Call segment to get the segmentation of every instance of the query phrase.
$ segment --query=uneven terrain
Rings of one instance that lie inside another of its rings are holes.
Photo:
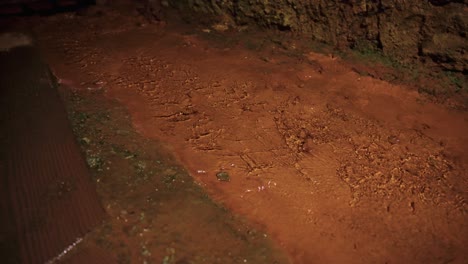
[[[468,154],[468,115],[463,111],[433,102],[413,89],[359,74],[352,65],[332,55],[315,53],[309,50],[285,49],[268,34],[240,34],[215,31],[177,23],[149,24],[140,16],[123,16],[118,12],[106,9],[79,15],[69,13],[32,20],[33,30],[55,74],[64,84],[76,90],[99,90],[108,98],[120,102],[128,111],[134,128],[145,138],[164,143],[195,180],[214,199],[233,211],[264,227],[268,234],[285,249],[294,263],[463,263],[468,257],[468,223],[466,214]],[[255,46],[261,38],[261,47]]]

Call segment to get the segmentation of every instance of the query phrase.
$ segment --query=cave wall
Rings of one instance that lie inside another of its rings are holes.
[[[468,60],[466,35],[468,19],[468,0],[289,0],[167,0],[168,4],[178,9],[215,17],[226,16],[232,17],[236,24],[248,24],[253,22],[263,27],[292,31],[310,38],[319,41],[341,48],[351,48],[363,51],[380,51],[385,55],[405,64],[410,64],[417,61],[442,67],[444,70],[467,73],[467,64]]]

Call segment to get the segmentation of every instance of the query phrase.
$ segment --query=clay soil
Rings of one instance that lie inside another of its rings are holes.
[[[436,103],[412,89],[358,74],[352,65],[336,57],[295,48],[290,42],[288,48],[272,40],[272,34],[223,32],[174,22],[164,24],[148,24],[140,15],[124,16],[119,12],[104,9],[79,15],[69,13],[35,19],[34,32],[55,74],[69,90],[80,91],[98,90],[110,100],[115,100],[125,107],[133,126],[140,135],[151,142],[162,142],[210,197],[235,213],[264,228],[269,236],[286,251],[291,263],[464,263],[468,257],[468,223],[466,214],[468,154],[468,113]],[[231,181],[219,181],[216,176],[220,172],[227,172]],[[201,223],[193,222],[192,228],[196,229]],[[112,185],[112,178],[107,178],[106,184]],[[252,263],[263,263],[258,259]]]

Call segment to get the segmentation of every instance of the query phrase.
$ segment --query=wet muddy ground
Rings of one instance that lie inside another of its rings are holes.
[[[239,263],[246,256],[254,263],[272,263],[272,259],[284,260],[263,237],[263,232],[253,231],[234,218],[227,226],[233,226],[231,234],[222,222],[212,221],[224,214],[199,194],[199,186],[218,203],[264,228],[265,234],[284,249],[292,263],[462,263],[467,259],[468,231],[466,211],[468,124],[467,114],[459,108],[433,102],[413,89],[360,74],[355,66],[334,56],[300,48],[293,42],[278,41],[276,35],[226,32],[177,23],[149,24],[140,16],[123,16],[120,12],[105,9],[78,15],[69,13],[35,20],[34,32],[56,76],[61,79],[65,94],[76,93],[68,102],[77,133],[87,153],[88,163],[95,171],[95,180],[111,221],[89,237],[97,247],[120,248],[118,257],[122,262],[134,260],[172,261],[176,259],[190,263]],[[163,142],[164,146],[187,170],[169,164],[158,154],[159,144],[154,142]],[[109,104],[94,92],[119,103]],[[196,217],[201,210],[204,217]]]
[[[261,226],[249,224],[245,218],[234,216],[221,205],[214,202],[191,177],[168,153],[163,146],[138,134],[131,125],[131,117],[123,106],[104,97],[101,90],[86,91],[62,84],[62,90],[69,107],[69,116],[78,139],[85,153],[104,207],[109,216],[104,223],[90,234],[79,244],[77,249],[64,258],[64,262],[79,263],[88,262],[89,258],[100,264],[98,255],[105,257],[107,262],[111,259],[118,263],[287,263],[287,258],[272,242]]]

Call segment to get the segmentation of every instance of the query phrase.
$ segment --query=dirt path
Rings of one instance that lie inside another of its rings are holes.
[[[62,96],[68,104],[69,115],[76,136],[86,156],[99,196],[108,216],[102,224],[84,237],[74,250],[65,255],[60,263],[117,263],[121,264],[136,263],[163,263],[167,264],[204,263],[288,263],[288,257],[264,231],[263,227],[251,223],[241,216],[234,215],[219,204],[215,203],[161,144],[153,140],[145,138],[133,129],[130,116],[123,105],[104,97],[101,89],[81,89],[71,83],[62,83]]]
[[[197,28],[142,26],[139,18],[125,18],[109,11],[103,16],[82,17],[65,15],[44,19],[36,30],[57,76],[89,88],[101,87],[110,98],[116,98],[128,108],[135,127],[144,136],[166,142],[195,179],[216,199],[232,209],[265,226],[270,233],[290,254],[295,263],[462,263],[467,258],[468,232],[466,212],[468,124],[468,114],[433,104],[417,93],[405,88],[360,75],[338,58],[307,52],[302,60],[284,54],[273,46],[256,53],[242,45],[233,45],[215,33],[204,33]],[[215,175],[220,172],[228,172],[230,182],[219,181]]]

